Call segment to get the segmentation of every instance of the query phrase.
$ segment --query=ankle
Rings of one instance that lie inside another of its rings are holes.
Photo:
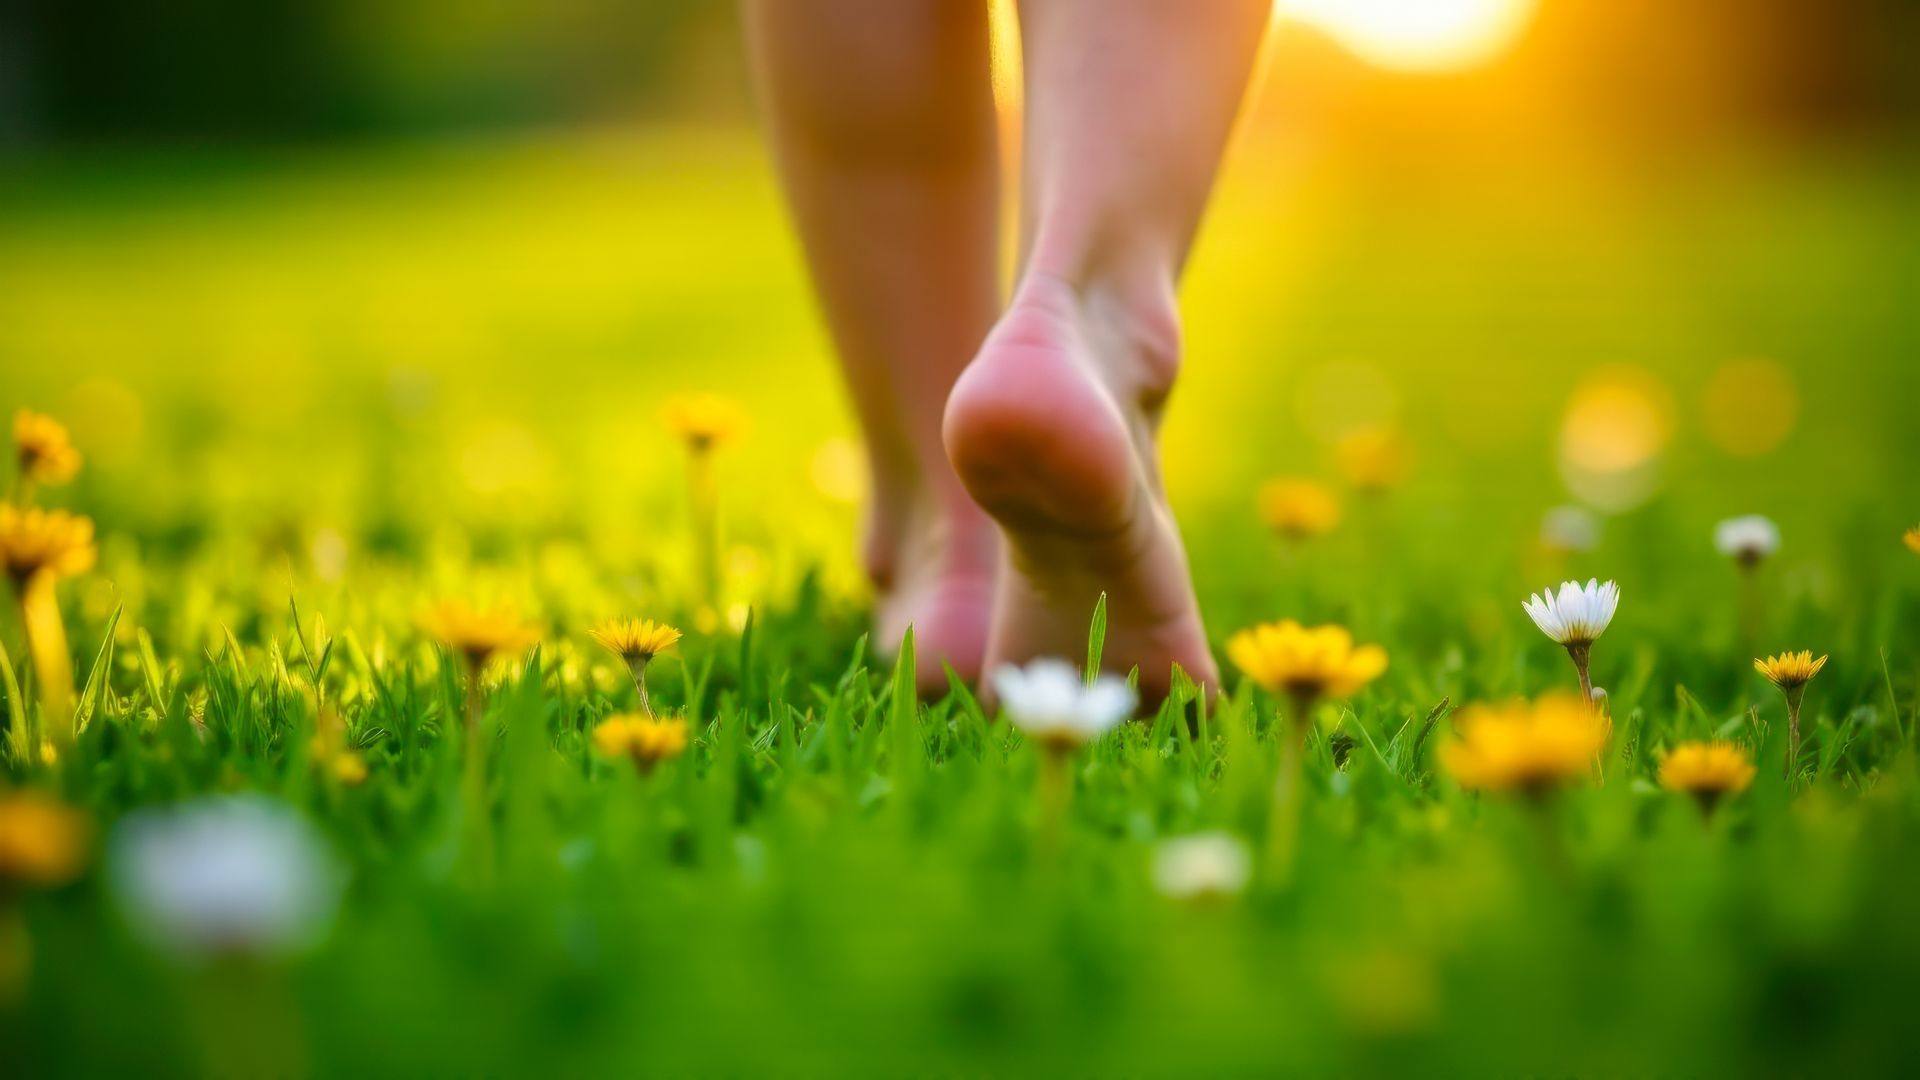
[[[1071,318],[1082,332],[1092,336],[1093,352],[1115,385],[1137,395],[1150,408],[1157,407],[1171,390],[1178,375],[1182,350],[1181,327],[1171,274],[1157,264],[1103,265],[1069,278],[1041,268],[1038,261],[1023,279],[1013,303],[1036,303]]]
[[[874,489],[862,555],[868,578],[878,590],[887,591],[906,582],[932,576],[991,576],[996,566],[998,537],[992,520],[969,498],[953,476],[941,482],[922,476],[882,478],[885,474],[876,468]]]

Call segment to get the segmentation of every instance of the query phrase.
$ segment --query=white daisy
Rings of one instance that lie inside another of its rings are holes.
[[[1760,515],[1744,515],[1723,520],[1716,525],[1714,532],[1715,546],[1721,554],[1746,566],[1752,566],[1770,556],[1779,548],[1781,540],[1778,526],[1767,517]]]
[[[1101,674],[1089,685],[1068,661],[1043,657],[1030,662],[1025,668],[1004,664],[991,676],[1002,707],[1014,725],[1051,750],[1070,750],[1096,740],[1132,716],[1138,699],[1124,680],[1110,674]]]
[[[1228,897],[1243,891],[1251,875],[1251,860],[1245,844],[1234,836],[1221,832],[1208,832],[1163,841],[1157,848],[1153,856],[1152,879],[1157,889],[1164,895],[1177,900],[1204,900]]]
[[[143,810],[126,817],[116,829],[108,856],[111,882],[132,927],[156,946],[185,957],[232,952],[271,954],[293,951],[316,942],[331,920],[345,877],[324,840],[306,820],[284,803],[258,796],[210,797],[175,807]]]
[[[1604,632],[1614,615],[1619,601],[1619,588],[1612,580],[1602,584],[1593,578],[1584,587],[1573,581],[1562,583],[1557,594],[1549,588],[1523,602],[1523,608],[1540,630],[1558,643],[1568,646],[1582,646],[1590,644]]]

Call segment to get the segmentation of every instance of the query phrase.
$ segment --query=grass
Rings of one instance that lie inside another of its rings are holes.
[[[1916,517],[1913,330],[1898,301],[1912,235],[1889,161],[1701,161],[1669,185],[1618,175],[1316,172],[1255,146],[1230,176],[1187,285],[1191,361],[1167,431],[1169,470],[1215,641],[1259,618],[1343,622],[1392,657],[1381,681],[1318,717],[1293,875],[1215,905],[1179,905],[1154,891],[1147,867],[1164,838],[1222,829],[1264,848],[1279,702],[1235,680],[1209,709],[1164,710],[1081,753],[1064,828],[1044,839],[1037,751],[961,693],[917,703],[867,641],[842,464],[848,425],[765,170],[746,138],[666,132],[638,142],[576,140],[164,161],[142,155],[34,164],[0,186],[0,398],[68,418],[90,465],[60,499],[101,523],[101,567],[61,591],[92,723],[55,767],[9,760],[6,782],[55,790],[112,830],[130,809],[210,792],[263,791],[303,808],[352,870],[333,933],[298,959],[174,963],[131,934],[99,866],[67,887],[19,893],[35,974],[0,1026],[18,1074],[661,1072],[1781,1072],[1890,1070],[1902,1060],[1920,947],[1915,695],[1920,675],[1920,564],[1897,540]],[[1616,716],[1605,779],[1540,806],[1461,792],[1434,764],[1450,706],[1570,686],[1571,665],[1518,611],[1524,594],[1564,575],[1618,579],[1626,600],[1593,659]],[[1567,498],[1552,452],[1568,397],[1597,367],[1627,362],[1653,375],[1671,426],[1653,490],[1609,518],[1595,551],[1553,556],[1535,542],[1540,513]],[[1268,474],[1334,475],[1315,423],[1355,372],[1387,385],[1416,456],[1409,482],[1306,547],[1279,548],[1254,520],[1253,487]],[[446,597],[507,598],[538,619],[545,640],[531,661],[488,669],[491,843],[479,850],[461,783],[459,670],[414,625],[422,607]],[[1783,780],[1784,710],[1743,652],[1738,577],[1708,542],[1714,519],[1753,510],[1780,521],[1787,545],[1762,574],[1762,649],[1813,648],[1835,658],[1808,690],[1803,791]],[[590,752],[593,722],[634,702],[626,672],[583,634],[613,613],[668,619],[689,637],[648,674],[655,706],[690,719],[690,751],[646,779]],[[679,452],[656,420],[665,393],[698,386],[741,399],[754,427],[720,457],[726,596],[702,612]],[[1763,458],[1724,453],[1700,418],[1717,365],[1745,354],[1778,360],[1799,395],[1794,430]],[[1760,778],[1711,823],[1651,781],[1665,747],[1713,734],[1753,746]],[[335,641],[321,685],[371,769],[362,786],[333,784],[310,761],[316,618]],[[0,637],[17,666],[25,653],[13,620]]]

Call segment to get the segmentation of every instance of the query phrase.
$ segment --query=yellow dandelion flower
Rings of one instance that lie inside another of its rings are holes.
[[[1661,761],[1658,773],[1659,784],[1667,789],[1691,795],[1701,802],[1703,809],[1710,809],[1718,798],[1743,791],[1752,783],[1757,771],[1748,753],[1737,744],[1717,740],[1684,742],[1673,748]]]
[[[1387,669],[1387,653],[1377,645],[1356,646],[1348,629],[1332,625],[1308,628],[1290,619],[1238,631],[1227,641],[1228,656],[1243,673],[1267,691],[1285,693],[1298,700],[1351,696]]]
[[[665,425],[693,451],[704,452],[736,438],[744,432],[747,422],[745,411],[731,399],[712,393],[696,393],[674,396],[665,403],[662,414]]]
[[[1903,536],[1903,541],[1908,548],[1920,555],[1920,525],[1906,531]]]
[[[1551,694],[1532,702],[1517,700],[1498,705],[1469,707],[1456,720],[1457,736],[1440,747],[1440,762],[1464,788],[1498,791],[1516,790],[1539,796],[1557,785],[1585,776],[1607,740],[1607,726],[1579,697],[1569,694]]]
[[[1784,690],[1794,690],[1804,686],[1821,670],[1828,658],[1825,654],[1815,659],[1810,651],[1804,650],[1797,653],[1785,652],[1767,658],[1754,660],[1755,669],[1776,686]]]
[[[683,718],[658,719],[634,714],[622,714],[610,717],[595,727],[593,737],[597,749],[608,757],[629,757],[643,774],[648,773],[658,764],[683,754],[688,744],[688,724]]]
[[[0,797],[0,886],[17,883],[46,887],[62,884],[77,877],[86,863],[91,831],[88,820],[82,813],[41,794],[22,791]]]
[[[419,624],[423,630],[447,646],[463,654],[476,665],[498,653],[516,653],[526,650],[540,640],[538,627],[524,621],[509,608],[497,607],[481,610],[461,601],[451,600],[438,603],[420,616]]]
[[[1328,533],[1337,525],[1341,517],[1339,502],[1325,487],[1312,481],[1296,479],[1276,479],[1265,484],[1259,492],[1259,509],[1264,522],[1284,538],[1291,541],[1305,540]]]
[[[369,771],[364,759],[359,753],[343,750],[332,754],[326,761],[325,766],[334,780],[344,786],[358,786],[366,781]]]
[[[64,484],[76,475],[82,464],[82,457],[72,445],[66,428],[51,417],[20,408],[14,417],[14,441],[20,476],[25,482],[50,485]]]
[[[91,568],[96,560],[93,522],[89,518],[60,511],[50,511],[0,504],[0,566],[17,587],[29,582],[78,574]]]
[[[613,619],[601,623],[588,630],[588,635],[599,644],[631,663],[635,661],[645,662],[673,647],[683,636],[678,629],[666,624],[644,619]]]
[[[1378,494],[1398,486],[1406,474],[1408,453],[1405,440],[1396,429],[1388,428],[1370,428],[1351,433],[1341,438],[1335,445],[1336,460],[1349,485],[1359,491]]]

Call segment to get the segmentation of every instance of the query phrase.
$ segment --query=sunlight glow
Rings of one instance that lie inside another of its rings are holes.
[[[1458,71],[1490,61],[1514,43],[1529,21],[1539,0],[1278,0],[1276,18],[1291,18],[1321,29],[1359,57],[1378,66],[1403,71]]]

